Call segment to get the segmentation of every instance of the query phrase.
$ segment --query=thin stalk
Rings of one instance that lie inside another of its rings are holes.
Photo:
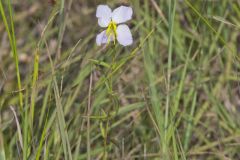
[[[60,17],[60,28],[58,36],[58,40],[57,51],[57,59],[61,58],[60,57],[61,51],[61,46],[63,38],[65,27],[65,21],[64,12],[65,0],[61,0],[60,5],[60,13],[59,11]]]

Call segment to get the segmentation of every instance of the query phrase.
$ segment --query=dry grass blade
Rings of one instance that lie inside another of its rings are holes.
[[[15,120],[17,127],[17,131],[18,135],[21,148],[23,151],[23,139],[22,135],[21,128],[17,115],[13,107],[11,105],[10,108],[12,110]]]

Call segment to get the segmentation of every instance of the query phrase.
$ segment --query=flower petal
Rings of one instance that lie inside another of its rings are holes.
[[[131,19],[132,19],[132,17],[133,11],[131,7],[121,6],[117,8],[113,11],[112,15],[112,19],[115,23],[120,24],[118,23],[123,23]]]
[[[111,16],[112,12],[110,7],[106,5],[98,5],[96,13],[96,17],[99,18],[103,18],[103,17],[107,18],[111,18]]]
[[[97,45],[99,46],[103,44],[105,44],[111,41],[113,41],[113,37],[111,37],[109,38],[106,33],[106,30],[103,31],[99,34],[97,35],[96,40]]]
[[[99,18],[98,21],[99,26],[104,27],[108,27],[109,23],[111,22],[111,18],[107,19],[108,18]]]
[[[97,7],[96,16],[98,19],[98,24],[102,27],[107,27],[111,20],[112,10],[108,7],[110,6],[104,5],[100,5]]]
[[[132,44],[133,42],[133,40],[131,32],[128,26],[126,25],[119,25],[117,28],[117,39],[120,44],[124,46],[127,46]]]
[[[103,44],[107,43],[108,39],[107,35],[106,34],[106,30],[103,31],[97,35],[96,40],[97,45],[99,46]]]

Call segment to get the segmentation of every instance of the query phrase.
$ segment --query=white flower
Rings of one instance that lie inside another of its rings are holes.
[[[103,31],[99,34],[97,35],[96,40],[97,45],[100,45],[108,43],[113,40],[115,45],[116,38],[121,45],[126,46],[130,45],[134,42],[133,41],[132,35],[129,28],[126,24],[122,24],[129,20],[133,19],[132,18],[133,11],[131,7],[121,6],[112,11],[107,5],[98,5],[96,13],[96,17],[98,18],[98,22],[99,26],[107,28],[107,29]],[[119,24],[118,26],[116,25]]]

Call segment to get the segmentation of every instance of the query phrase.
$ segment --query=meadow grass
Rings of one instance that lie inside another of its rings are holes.
[[[227,159],[236,160],[240,159],[240,108],[239,74],[240,62],[240,2],[236,0],[167,0],[121,0],[117,1],[103,0],[70,0],[48,1],[25,0],[21,1],[13,0],[0,0],[0,154],[0,160],[23,159],[47,160],[52,159],[76,160],[87,159],[127,159],[198,160]],[[107,4],[113,8],[122,5],[132,6],[134,13],[133,19],[128,22],[134,38],[134,44],[127,47],[112,43],[100,47],[96,45],[95,38],[102,29],[98,26],[95,14],[98,4]]]

